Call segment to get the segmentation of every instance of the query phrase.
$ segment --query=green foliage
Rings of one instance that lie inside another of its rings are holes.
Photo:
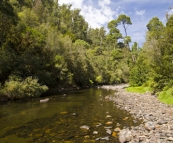
[[[30,77],[27,77],[24,81],[22,78],[15,76],[10,76],[8,81],[6,81],[4,86],[1,90],[2,94],[6,96],[10,99],[14,99],[30,97],[35,97],[39,96],[44,92],[48,90],[48,87],[44,85],[40,85],[38,82],[38,79]]]
[[[22,23],[23,23],[27,26],[31,26],[32,27],[37,26],[39,22],[38,19],[38,18],[34,12],[34,11],[28,8],[25,8],[24,10],[18,13],[18,17],[19,17]]]
[[[75,41],[74,46],[77,47],[83,46],[84,47],[88,49],[90,46],[88,43],[83,40],[78,39],[78,40]]]
[[[4,0],[0,2],[0,29],[1,33],[0,38],[0,79],[3,89],[2,88],[3,94],[11,98],[22,98],[34,96],[38,96],[45,91],[41,85],[46,85],[50,87],[63,86],[87,86],[101,84],[113,84],[117,83],[128,82],[130,58],[129,60],[130,50],[124,47],[131,41],[129,35],[123,38],[122,35],[117,27],[121,22],[126,25],[130,24],[128,17],[124,19],[113,20],[108,23],[109,32],[107,33],[104,27],[93,29],[95,28],[88,28],[88,24],[80,13],[80,9],[72,9],[72,5],[59,5],[57,0],[27,0],[22,1],[16,0],[12,0],[6,1]],[[7,78],[11,75],[15,75],[18,77],[13,77]],[[30,91],[27,91],[27,87],[29,90],[29,85],[32,87]],[[38,77],[36,79],[30,77]],[[121,39],[122,42],[118,41]]]
[[[8,34],[11,28],[15,25],[16,25],[17,17],[16,13],[14,12],[13,7],[8,3],[9,2],[5,0],[1,0],[0,3],[0,48],[5,41],[6,37]]]
[[[170,89],[162,91],[163,92],[160,92],[158,97],[160,101],[164,103],[173,105],[173,88],[170,88]]]
[[[102,79],[103,81],[102,76],[101,77],[100,75],[96,77],[97,84],[98,83],[102,83],[103,82]]]
[[[155,17],[151,19],[147,25],[148,26],[146,26],[149,31],[158,31],[162,30],[164,26],[161,21],[158,21],[160,20],[156,17]]]
[[[127,29],[129,25],[133,25],[132,24],[130,17],[123,14],[119,15],[119,16],[117,20],[117,24],[120,25],[122,25],[125,31],[125,36],[129,36],[127,34]]]

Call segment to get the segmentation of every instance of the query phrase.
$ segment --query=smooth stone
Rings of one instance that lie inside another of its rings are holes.
[[[124,121],[128,119],[128,117],[126,117],[123,119]]]
[[[113,124],[113,122],[109,121],[104,124],[109,125]]]
[[[95,140],[97,141],[101,139],[102,138],[96,138]]]
[[[40,100],[40,103],[43,103],[49,101],[49,98],[45,98],[45,99]]]
[[[117,128],[114,129],[115,132],[119,132],[121,129],[117,127]]]
[[[168,140],[169,141],[173,141],[173,137],[169,137]]]
[[[82,129],[89,130],[90,127],[86,125],[83,125],[79,128]]]
[[[74,116],[78,115],[75,113],[70,114],[73,116]]]
[[[90,137],[91,136],[87,135],[83,137],[86,139],[89,139]]]
[[[149,121],[145,123],[144,127],[148,130],[154,130],[155,128],[154,123],[150,121]]]
[[[101,123],[97,123],[99,124],[95,126],[98,127],[102,125]]]
[[[97,131],[93,131],[93,134],[98,134],[98,132]]]
[[[107,137],[100,138],[103,140],[109,140],[109,136],[105,136]]]
[[[112,131],[110,129],[106,129],[106,133],[111,134],[112,134]]]
[[[160,125],[169,123],[167,121],[162,120],[158,121],[159,126]]]
[[[111,129],[112,127],[113,126],[110,126],[106,127],[103,128],[107,129]]]
[[[107,115],[106,118],[111,118],[112,116],[111,115]]]
[[[119,134],[119,141],[122,143],[129,141],[133,140],[132,139],[132,134],[130,130],[128,129],[124,129],[120,131]]]

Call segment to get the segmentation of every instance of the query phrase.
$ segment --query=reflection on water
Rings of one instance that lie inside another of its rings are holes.
[[[61,143],[79,143],[86,142],[84,143],[101,142],[118,143],[117,133],[113,130],[118,127],[123,128],[124,126],[128,127],[137,125],[139,123],[134,123],[133,120],[127,112],[120,110],[116,108],[112,101],[107,101],[104,97],[108,95],[113,95],[115,91],[102,89],[90,88],[92,89],[85,89],[73,92],[65,93],[61,95],[57,95],[51,96],[49,101],[45,103],[40,103],[38,98],[30,100],[24,101],[21,100],[19,101],[4,103],[0,105],[0,143],[23,143],[27,142],[46,143],[54,142]],[[90,127],[89,130],[80,129],[81,125],[86,125]],[[121,124],[118,126],[116,125]]]

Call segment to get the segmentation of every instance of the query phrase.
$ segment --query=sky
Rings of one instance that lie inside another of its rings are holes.
[[[90,27],[95,28],[99,28],[103,26],[107,29],[107,24],[112,20],[113,20],[117,19],[120,14],[124,14],[130,17],[131,19],[132,25],[129,26],[127,30],[127,34],[131,37],[132,41],[132,43],[134,42],[138,42],[140,47],[142,47],[142,46],[145,41],[145,36],[147,31],[147,27],[146,26],[153,17],[158,17],[160,21],[162,21],[164,25],[166,22],[166,14],[168,11],[173,13],[173,10],[169,10],[171,6],[173,9],[173,0],[59,0],[59,5],[66,4],[72,4],[72,9],[77,8],[81,9],[81,13],[80,13],[85,19],[88,23]],[[119,28],[123,36],[125,36],[124,30],[123,29],[121,25],[117,27]]]

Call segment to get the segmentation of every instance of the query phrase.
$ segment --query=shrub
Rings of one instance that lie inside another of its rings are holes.
[[[48,90],[48,87],[44,85],[40,85],[37,78],[28,77],[25,79],[20,78],[22,77],[14,76],[10,76],[8,81],[6,81],[4,86],[1,90],[2,94],[6,96],[11,99],[31,97],[37,97],[39,96],[44,92]]]
[[[159,97],[158,97],[160,101],[165,103],[168,104],[172,104],[173,106],[173,88],[169,88],[171,89],[165,90],[159,93]]]

